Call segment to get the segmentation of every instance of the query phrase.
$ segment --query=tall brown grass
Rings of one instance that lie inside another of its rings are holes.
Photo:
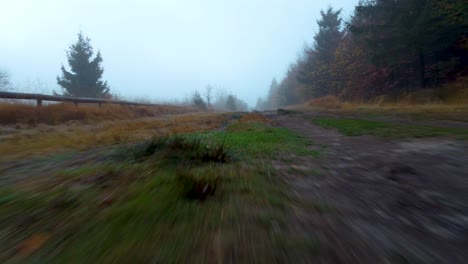
[[[306,103],[308,106],[317,107],[327,109],[340,109],[344,107],[345,102],[341,100],[338,97],[331,95],[312,99]]]
[[[318,110],[335,111],[367,110],[374,111],[378,110],[383,111],[389,111],[405,113],[418,112],[438,113],[443,112],[468,112],[468,78],[456,82],[450,83],[438,88],[425,89],[407,93],[391,94],[380,96],[368,101],[347,101],[335,96],[327,96],[313,99],[307,102],[305,108],[313,108]]]
[[[251,122],[267,124],[271,124],[271,120],[265,117],[264,115],[256,113],[249,113],[242,116],[239,121],[242,122]]]
[[[59,124],[70,121],[81,121],[90,122],[94,121],[115,120],[132,119],[142,117],[150,117],[159,116],[165,114],[177,114],[189,112],[193,112],[195,110],[184,107],[166,105],[154,106],[137,106],[105,105],[99,106],[95,104],[80,104],[77,106],[71,103],[67,103],[51,104],[40,107],[16,103],[0,103],[0,124],[16,124],[20,123],[29,124],[35,124],[39,123],[50,124]]]
[[[7,134],[0,135],[0,161],[17,157],[27,157],[33,155],[52,152],[58,152],[67,149],[75,149],[82,150],[115,144],[136,142],[157,137],[196,132],[199,131],[208,131],[217,129],[223,126],[229,119],[229,115],[209,113],[193,113],[189,114],[163,116],[158,118],[115,121],[106,121],[94,124],[64,125],[41,125],[35,128],[27,129],[12,130]]]

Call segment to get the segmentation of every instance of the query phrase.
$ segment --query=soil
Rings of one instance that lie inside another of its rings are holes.
[[[278,114],[270,112],[265,114],[274,120],[277,125],[294,131],[311,142],[314,149],[321,148],[321,154],[318,158],[290,157],[291,163],[277,162],[275,166],[287,181],[296,202],[293,207],[289,225],[294,227],[295,233],[317,238],[320,251],[315,262],[320,263],[468,263],[468,142],[445,138],[436,138],[405,140],[388,140],[370,136],[345,136],[332,129],[326,129],[313,124],[310,120],[317,114],[313,113],[289,114]],[[297,262],[310,263],[310,259],[302,259],[298,256]]]

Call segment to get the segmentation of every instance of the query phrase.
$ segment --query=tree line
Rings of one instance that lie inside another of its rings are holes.
[[[229,111],[248,111],[248,104],[239,98],[235,95],[231,93],[226,93],[223,89],[215,89],[212,85],[208,85],[207,84],[204,95],[197,91],[194,92],[191,98],[191,104],[197,108],[204,111],[212,110]],[[217,94],[213,96],[213,92],[216,90]]]
[[[365,101],[381,95],[405,93],[428,88],[438,87],[447,83],[468,78],[468,5],[465,0],[368,0],[359,2],[350,18],[345,24],[341,17],[341,10],[335,10],[331,7],[321,12],[321,17],[317,22],[319,29],[313,39],[313,45],[305,47],[298,59],[291,64],[285,76],[279,83],[274,79],[271,84],[269,92],[265,99],[258,99],[257,109],[265,109],[305,102],[310,99],[330,95],[336,96],[344,100]]]

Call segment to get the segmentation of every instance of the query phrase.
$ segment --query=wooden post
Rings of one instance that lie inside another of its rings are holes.
[[[40,114],[42,106],[42,99],[37,99],[36,102],[36,113],[34,121],[34,124],[37,125],[40,119]]]
[[[76,101],[74,101],[74,104],[77,109],[78,107],[78,102]]]

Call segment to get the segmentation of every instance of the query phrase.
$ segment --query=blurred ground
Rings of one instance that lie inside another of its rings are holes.
[[[279,110],[261,113],[189,114],[87,124],[77,123],[1,128],[0,149],[0,262],[5,263],[334,263],[466,263],[468,243],[468,123],[462,121],[403,117],[398,115]]]
[[[294,158],[291,165],[306,170],[313,170],[317,172],[315,176],[291,174],[282,169],[284,175],[290,179],[289,185],[296,194],[303,205],[296,208],[296,220],[302,231],[319,237],[320,245],[327,248],[319,258],[325,263],[466,263],[468,243],[468,143],[450,136],[424,139],[407,137],[388,139],[369,135],[347,136],[334,130],[315,125],[312,120],[326,116],[330,118],[358,118],[358,115],[327,115],[310,112],[302,113],[286,112],[279,115],[270,113],[271,118],[281,126],[292,130],[305,137],[316,145],[323,146],[324,150],[320,158],[303,161]],[[373,117],[366,120],[377,120],[399,125],[411,124],[426,125],[438,125],[442,127],[459,127],[465,134],[468,129],[468,123],[449,121],[442,122],[419,120],[414,121],[393,117]],[[315,207],[324,208],[317,213]]]

